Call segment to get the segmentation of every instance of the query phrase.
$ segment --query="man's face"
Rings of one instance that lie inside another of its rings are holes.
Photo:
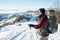
[[[38,11],[38,15],[41,15],[41,13],[42,12]]]

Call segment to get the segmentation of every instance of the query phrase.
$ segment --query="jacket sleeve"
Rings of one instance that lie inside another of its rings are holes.
[[[46,21],[44,17],[43,16],[40,20],[39,18],[39,24],[38,25],[34,25],[32,24],[35,29],[37,29],[41,28],[45,25],[45,21]]]

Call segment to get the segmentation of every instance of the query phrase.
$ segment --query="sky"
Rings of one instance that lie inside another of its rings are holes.
[[[0,0],[0,11],[9,11],[7,10],[12,11],[20,11],[33,10],[38,10],[40,8],[50,8],[48,7],[52,6],[52,4],[57,0]]]

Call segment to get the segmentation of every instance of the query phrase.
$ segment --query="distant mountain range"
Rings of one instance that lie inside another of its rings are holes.
[[[25,13],[37,13],[39,11],[28,11]]]
[[[8,19],[8,15],[10,14],[0,14],[0,21],[5,20],[3,19]]]
[[[7,14],[9,13],[5,14],[0,13],[0,21],[2,21],[2,20],[10,18],[15,17],[22,15],[27,15],[28,14],[29,15],[33,13],[37,13],[39,11],[33,11],[29,10],[29,11],[17,13],[15,13]]]

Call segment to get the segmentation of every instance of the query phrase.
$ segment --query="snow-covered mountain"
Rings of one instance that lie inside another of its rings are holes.
[[[8,18],[8,14],[0,14],[0,21],[1,21]]]
[[[32,27],[30,29],[29,24],[37,24],[37,22],[33,21],[35,22],[27,22],[17,23],[13,25],[9,25],[4,27],[0,29],[0,40],[39,40],[40,36],[38,35],[37,30]],[[60,34],[59,36],[60,32],[60,28],[59,30],[60,26],[60,23],[59,25],[58,30],[55,34],[50,34],[49,36],[49,40],[60,40]]]
[[[36,14],[38,12],[36,11],[26,11],[26,12],[14,13],[6,14],[0,13],[0,21],[2,21],[2,20],[10,18],[15,17],[22,15],[29,15]]]
[[[35,13],[32,13],[36,11],[27,11],[24,13],[15,13],[11,14],[13,13],[9,14],[0,14],[0,26],[3,26],[4,24],[4,26],[9,24],[13,24],[15,22],[23,22],[32,21],[37,20],[35,21],[39,20],[37,18],[39,17],[31,15]],[[29,14],[30,13],[32,14]],[[10,23],[10,21],[11,21],[11,22]]]
[[[19,15],[21,16],[20,14],[12,14],[6,17],[11,17],[10,19],[3,20],[0,22],[0,40],[39,40],[40,39],[40,36],[38,35],[38,33],[37,33],[37,29],[34,29],[33,27],[29,27],[29,24],[38,24],[37,21],[38,20],[38,16],[35,15],[34,16],[29,15],[29,16],[24,15],[23,19],[20,20],[18,22],[15,22],[16,21],[16,18],[18,20],[17,18],[18,18],[18,17],[15,17],[15,16],[18,16]],[[59,35],[60,34],[60,29],[59,29],[60,28],[60,24],[58,24],[58,31],[56,33],[52,34],[49,35],[49,40],[60,40],[60,35]],[[4,24],[6,24],[6,23],[10,25],[4,25]],[[1,25],[4,25],[4,26],[1,26]],[[14,17],[12,17],[14,15]],[[11,25],[10,23],[12,23]],[[3,16],[2,17],[3,17]],[[20,18],[20,17],[19,17]],[[25,18],[24,18],[25,17]]]

